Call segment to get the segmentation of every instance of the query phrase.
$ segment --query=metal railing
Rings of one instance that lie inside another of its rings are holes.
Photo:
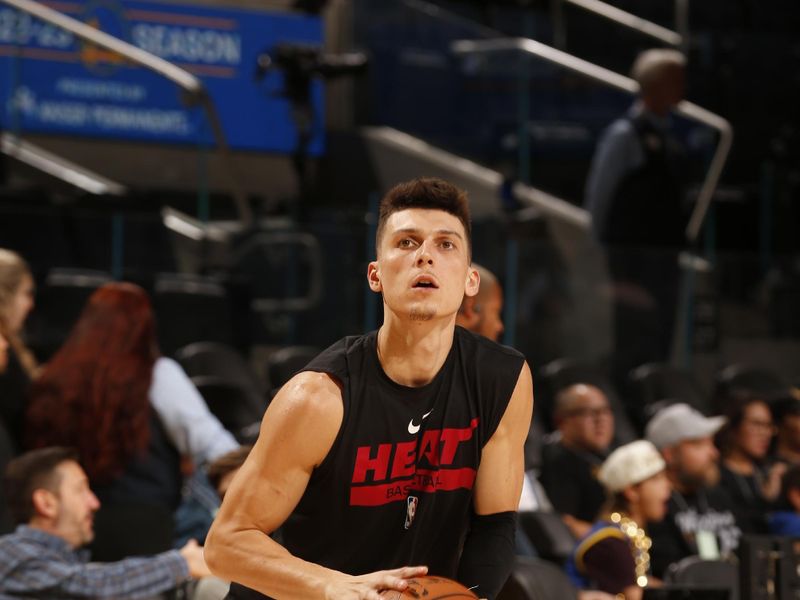
[[[462,40],[454,42],[451,47],[456,54],[483,54],[497,52],[516,51],[538,57],[603,84],[636,95],[639,90],[638,84],[632,79],[531,39],[519,38],[501,38],[484,40]],[[709,126],[719,132],[719,141],[700,191],[697,202],[686,229],[687,239],[693,244],[698,237],[732,144],[733,130],[729,122],[720,116],[690,102],[683,100],[673,110],[678,114]]]
[[[121,196],[128,192],[125,186],[102,176],[44,149],[21,139],[14,135],[6,132],[0,136],[0,149],[5,154],[40,171],[94,195],[106,195]]]
[[[620,25],[636,31],[670,45],[678,47],[683,46],[683,36],[679,33],[620,9],[600,0],[562,0],[562,1],[584,9],[592,13],[605,18]]]
[[[123,56],[131,61],[168,79],[186,92],[188,101],[201,106],[206,114],[210,125],[228,177],[230,187],[242,222],[246,227],[252,224],[253,216],[230,159],[230,150],[215,106],[203,83],[196,77],[187,71],[157,56],[33,0],[0,0],[5,4],[73,34],[88,42],[92,43]]]

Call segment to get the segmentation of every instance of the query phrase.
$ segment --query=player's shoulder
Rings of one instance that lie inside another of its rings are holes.
[[[304,371],[312,371],[328,373],[341,381],[345,380],[349,375],[349,365],[372,348],[374,353],[375,331],[362,335],[348,336],[340,339],[321,352],[304,367]]]
[[[270,408],[279,409],[287,414],[304,415],[308,417],[333,418],[342,416],[342,385],[338,378],[329,373],[314,371],[301,371],[292,377],[280,390],[271,403]]]

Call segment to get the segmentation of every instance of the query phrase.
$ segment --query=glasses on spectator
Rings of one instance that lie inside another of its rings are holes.
[[[572,410],[567,413],[568,416],[574,416],[585,419],[589,418],[594,419],[610,416],[612,412],[609,406],[604,406],[602,407],[591,407],[577,408]]]
[[[743,422],[744,425],[752,429],[773,434],[775,433],[777,428],[772,421],[767,421],[751,419],[745,419]]]

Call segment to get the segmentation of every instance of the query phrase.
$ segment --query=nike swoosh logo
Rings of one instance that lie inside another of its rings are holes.
[[[417,434],[420,429],[421,425],[415,425],[412,417],[408,425],[408,430],[409,434]],[[433,411],[433,409],[421,417],[421,422],[425,420]]]

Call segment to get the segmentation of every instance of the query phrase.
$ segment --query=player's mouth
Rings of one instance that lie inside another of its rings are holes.
[[[430,275],[425,274],[417,276],[413,279],[411,288],[415,289],[438,289],[438,284],[435,278]]]

